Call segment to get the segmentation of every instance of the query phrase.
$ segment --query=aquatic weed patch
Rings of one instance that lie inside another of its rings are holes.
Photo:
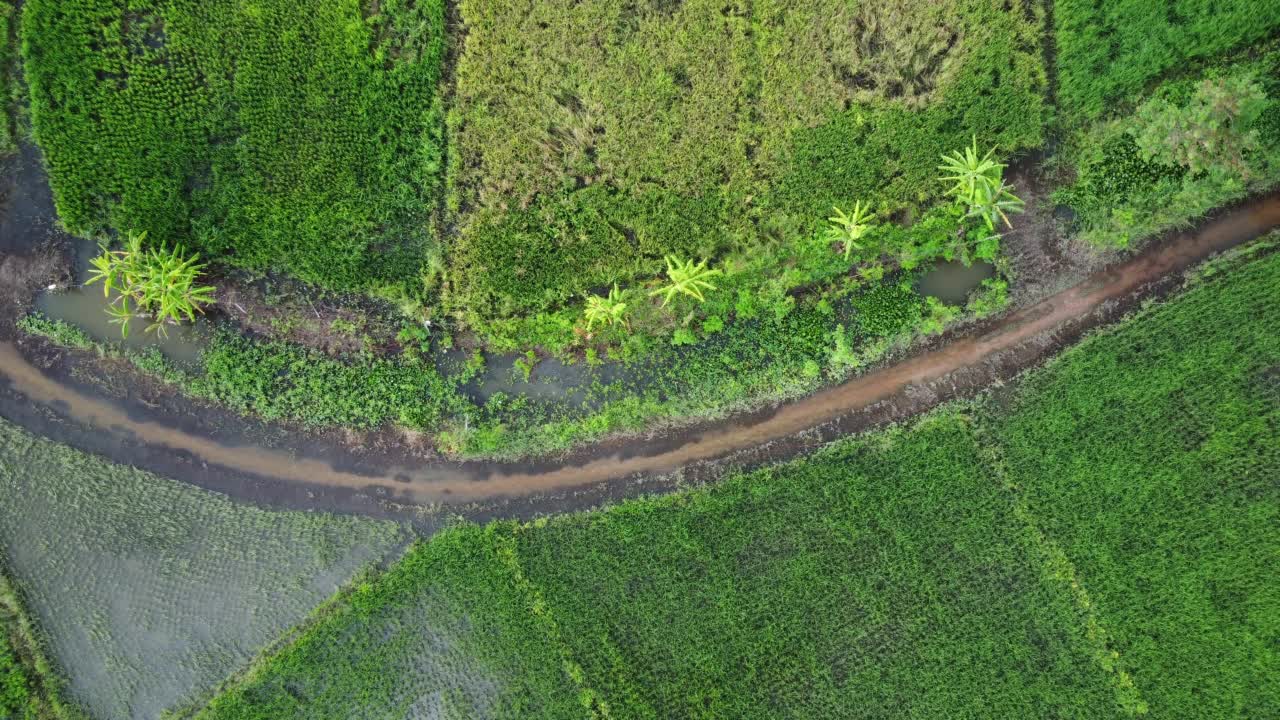
[[[228,0],[126,3],[109,0],[29,0],[23,10],[22,38],[34,133],[46,155],[60,218],[72,231],[145,230],[155,242],[181,242],[207,255],[252,269],[284,269],[314,283],[336,288],[369,289],[390,285],[414,286],[429,244],[429,229],[440,181],[443,114],[436,94],[444,48],[443,2],[384,0],[375,14],[357,0],[243,3]]]
[[[405,537],[396,524],[297,512],[272,512],[237,504],[221,496],[105,461],[35,437],[5,422],[0,425],[0,548],[33,618],[47,638],[49,654],[67,678],[66,695],[100,718],[153,718],[169,707],[194,701],[233,673],[361,569],[380,560]]]

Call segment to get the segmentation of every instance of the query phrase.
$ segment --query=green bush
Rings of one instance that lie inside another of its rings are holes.
[[[152,239],[183,243],[209,257],[252,268],[277,268],[329,287],[356,288],[415,284],[428,244],[428,228],[440,185],[442,115],[436,93],[444,47],[443,3],[438,0],[382,0],[375,15],[355,0],[270,1],[250,4],[228,0],[188,0],[124,4],[113,0],[28,0],[21,29],[34,135],[45,152],[60,218],[74,233],[126,227],[147,231]]]
[[[1076,222],[1084,240],[1097,245],[1122,247],[1171,227],[1183,225],[1206,212],[1252,192],[1262,191],[1280,181],[1280,80],[1280,51],[1271,45],[1252,56],[1211,69],[1202,76],[1169,81],[1155,88],[1132,115],[1097,124],[1073,136],[1064,154],[1065,163],[1078,167],[1076,182],[1053,193],[1056,202],[1068,204],[1077,214]]]
[[[1280,14],[1270,0],[1244,0],[1233,2],[1205,2],[1201,0],[1106,0],[1057,0],[1053,5],[1060,113],[1068,124],[1079,125],[1111,114],[1124,115],[1153,81],[1263,40],[1280,28]]]
[[[312,426],[374,428],[392,421],[414,428],[434,430],[441,421],[459,411],[464,401],[451,381],[444,379],[428,360],[416,357],[394,359],[366,358],[344,363],[317,351],[278,341],[252,341],[225,330],[218,332],[203,354],[204,374],[183,378],[187,392],[269,420],[289,420]]]

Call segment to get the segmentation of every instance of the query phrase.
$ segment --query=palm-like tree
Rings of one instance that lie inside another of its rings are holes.
[[[682,294],[692,297],[701,302],[705,300],[703,291],[718,289],[708,279],[722,274],[721,270],[707,268],[708,260],[704,259],[696,264],[691,260],[681,261],[674,256],[668,254],[665,259],[669,284],[650,292],[650,297],[663,295],[663,304],[664,308],[675,295]]]
[[[591,331],[597,322],[605,326],[612,326],[623,320],[628,305],[621,300],[621,292],[615,282],[607,297],[592,295],[586,298],[585,316],[587,320],[587,332]]]
[[[954,152],[949,155],[941,155],[944,163],[937,168],[951,174],[941,176],[940,180],[954,183],[953,187],[947,193],[953,195],[972,206],[982,188],[991,186],[1000,182],[1005,166],[993,159],[995,148],[980,157],[975,134],[971,145],[962,152]]]
[[[844,255],[847,260],[854,249],[864,250],[863,238],[875,227],[869,220],[873,217],[868,204],[865,208],[860,200],[855,203],[852,213],[847,214],[838,207],[833,208],[836,214],[828,219],[831,224],[827,229],[825,236],[828,240],[842,242]]]
[[[1008,217],[1007,212],[1023,212],[1026,203],[1012,193],[1012,187],[1002,179],[994,185],[980,185],[970,207],[969,216],[980,217],[990,232],[994,233],[997,220],[1002,220],[1008,228],[1013,228],[1012,224]]]

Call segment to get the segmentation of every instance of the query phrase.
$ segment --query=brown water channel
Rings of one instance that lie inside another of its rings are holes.
[[[580,505],[588,497],[614,497],[652,489],[645,479],[754,452],[753,461],[783,457],[814,443],[794,439],[819,426],[839,427],[840,433],[915,414],[947,400],[1008,377],[1059,349],[1064,342],[1115,314],[1116,308],[1143,295],[1142,291],[1215,253],[1251,239],[1280,224],[1280,194],[1274,194],[1222,213],[1193,232],[1175,234],[1125,262],[1093,274],[1074,287],[943,342],[938,347],[772,410],[652,438],[625,440],[586,449],[570,459],[511,463],[419,463],[371,453],[362,460],[347,457],[338,463],[276,448],[227,444],[162,421],[132,414],[118,405],[61,382],[32,365],[11,342],[0,343],[0,377],[31,403],[50,408],[79,424],[122,435],[137,444],[194,459],[200,467],[217,466],[238,477],[263,478],[297,488],[298,504],[316,506],[327,490],[376,496],[383,502],[423,505],[500,504],[512,498],[580,496],[551,506]],[[220,488],[237,495],[237,485]],[[256,491],[247,488],[241,494],[253,497]]]

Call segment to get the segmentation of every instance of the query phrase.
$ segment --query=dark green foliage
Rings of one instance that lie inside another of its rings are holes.
[[[28,0],[23,12],[22,38],[35,134],[47,156],[59,216],[78,233],[107,227],[146,230],[154,242],[182,242],[206,255],[251,268],[281,268],[324,286],[368,288],[395,283],[415,283],[439,184],[442,118],[436,94],[443,51],[443,9],[440,0],[384,0],[377,15],[366,16],[357,0],[272,1],[253,4],[224,0],[125,3],[118,0]]]
[[[880,283],[854,296],[852,304],[856,312],[857,327],[860,334],[869,337],[887,337],[895,335],[913,326],[919,321],[924,304],[922,298],[913,291],[909,282],[904,281],[895,283]]]
[[[23,317],[17,321],[17,327],[24,332],[45,338],[59,345],[82,350],[94,349],[98,344],[80,327],[61,320],[51,319],[39,313],[33,313]]]
[[[0,0],[0,156],[15,150],[15,116],[13,112],[17,91],[15,79],[17,58],[13,41],[18,19],[13,0]]]
[[[1011,414],[996,424],[1011,475],[1044,532],[1069,556],[1154,718],[1255,718],[1280,716],[1280,591],[1274,563],[1280,550],[1280,326],[1280,255],[1273,254],[1210,280],[1116,330],[1093,337],[1029,380]]]
[[[1090,121],[1129,107],[1128,102],[1142,95],[1153,79],[1260,41],[1280,28],[1280,9],[1273,0],[1232,0],[1228,2],[1207,2],[1203,0],[1059,0],[1053,4],[1058,73],[1058,101],[1065,120],[1074,124]]]
[[[1185,170],[1175,165],[1167,165],[1143,158],[1132,135],[1125,132],[1116,134],[1101,143],[1099,155],[1086,161],[1079,171],[1077,182],[1057,194],[1057,199],[1070,205],[1080,215],[1090,218],[1107,215],[1111,207],[1136,195],[1149,192],[1163,182],[1178,182],[1185,174]]]
[[[38,717],[34,713],[34,701],[32,697],[33,684],[26,671],[9,645],[7,637],[0,636],[0,720],[25,720]]]
[[[452,383],[443,378],[428,360],[406,357],[394,360],[369,358],[343,363],[319,352],[279,341],[255,342],[224,331],[219,333],[204,354],[204,375],[189,377],[183,382],[189,392],[270,420],[289,420],[315,426],[377,427],[391,420],[412,428],[430,429],[457,410],[462,401]]]
[[[1064,161],[1079,168],[1076,182],[1053,193],[1055,201],[1071,206],[1076,211],[1078,228],[1086,241],[1105,246],[1122,246],[1178,225],[1249,193],[1262,191],[1280,180],[1280,134],[1272,129],[1280,127],[1280,84],[1274,78],[1280,74],[1280,50],[1274,44],[1205,71],[1202,75],[1171,80],[1153,89],[1132,114],[1079,131],[1064,153]],[[1222,95],[1219,89],[1247,87],[1252,98],[1247,116],[1224,123],[1224,113],[1208,111],[1206,99]],[[1190,168],[1175,163],[1174,157],[1194,165]],[[1266,96],[1259,99],[1255,94],[1259,90]],[[1139,147],[1145,142],[1147,154]]]

